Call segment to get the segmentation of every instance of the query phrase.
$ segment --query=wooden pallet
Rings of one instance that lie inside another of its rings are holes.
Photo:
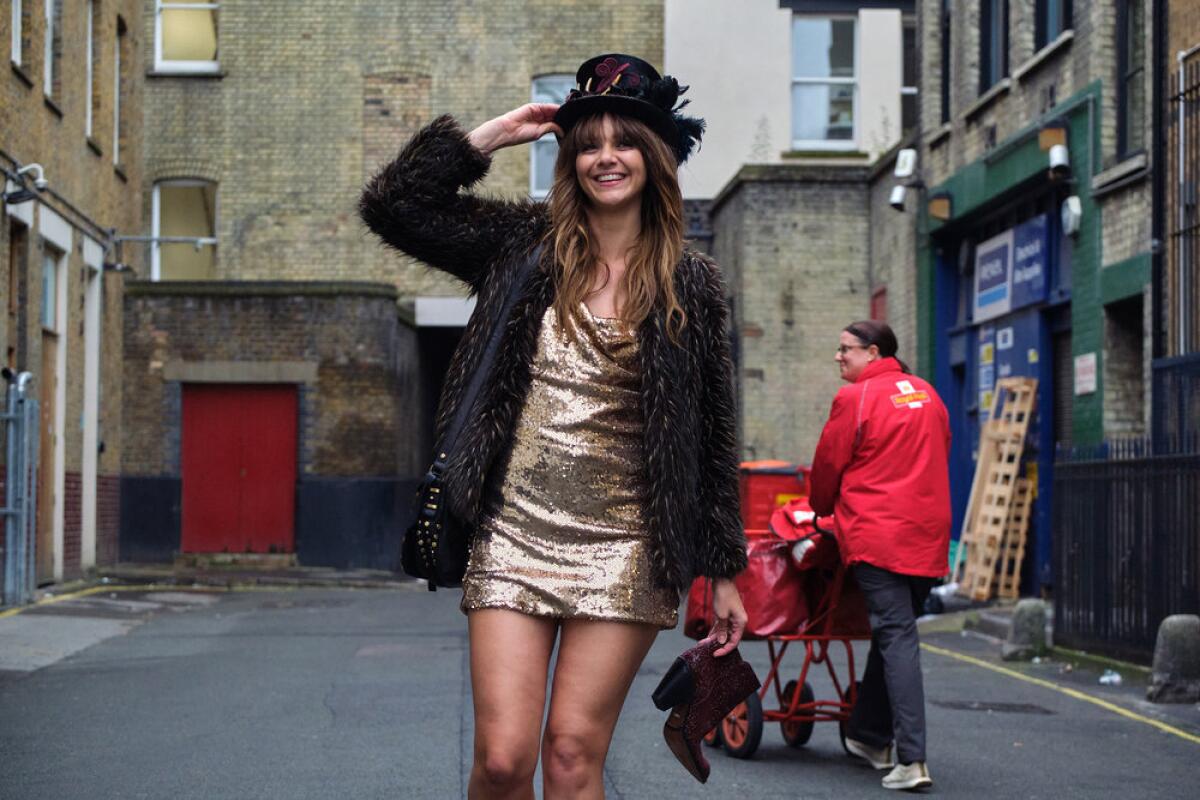
[[[1033,482],[1025,478],[1019,478],[1016,485],[997,565],[998,570],[997,575],[998,580],[997,595],[1003,599],[1018,599],[1021,567],[1024,558],[1033,492]]]
[[[1005,378],[997,381],[989,417],[981,432],[976,471],[960,541],[959,553],[965,552],[965,560],[960,556],[954,576],[959,585],[959,593],[976,600],[990,600],[997,573],[1001,567],[1001,553],[1005,548],[1006,532],[1018,480],[1025,438],[1034,407],[1037,380],[1030,378]]]

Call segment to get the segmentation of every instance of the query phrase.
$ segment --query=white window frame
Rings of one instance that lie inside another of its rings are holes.
[[[539,189],[536,187],[537,142],[554,141],[556,136],[552,133],[547,133],[534,142],[529,149],[530,166],[529,173],[529,195],[535,199],[543,199],[548,195],[548,191]],[[565,79],[569,91],[576,86],[575,77],[572,73],[546,73],[533,78],[531,82],[531,100],[539,103],[539,93],[537,89],[538,82],[549,79]]]
[[[86,91],[85,114],[85,135],[90,139],[93,135],[93,106],[95,94],[94,87],[94,69],[93,64],[95,29],[95,0],[87,0],[86,5]]]
[[[54,75],[53,70],[54,12],[55,0],[44,0],[45,18],[45,24],[43,56],[43,89],[45,97],[53,97],[53,83]]]
[[[216,186],[217,190],[214,194],[213,224],[215,235],[219,211],[219,186],[213,181],[198,179],[165,179],[154,182],[152,195],[151,244],[151,281],[161,281],[161,209],[160,188],[165,185],[174,186]],[[197,243],[201,246],[217,247],[218,239],[214,237],[197,237]]]
[[[22,0],[11,0],[11,62],[18,67],[22,66],[23,53],[22,48],[22,37],[23,33],[22,26]]]
[[[852,96],[852,128],[851,137],[847,140],[833,140],[823,139],[817,140],[795,139],[793,131],[792,146],[793,150],[836,150],[853,151],[858,148],[859,118],[859,100],[858,77],[860,70],[860,37],[861,27],[856,15],[834,14],[807,14],[795,13],[792,18],[805,18],[827,20],[850,20],[854,26],[854,77],[826,77],[814,78],[792,75],[791,86],[804,85],[826,86],[839,85],[849,85],[853,87]],[[793,23],[791,42],[789,53],[789,64],[795,60],[793,56],[795,45]],[[794,118],[795,108],[788,122],[790,127]]]
[[[163,0],[155,0],[155,26],[154,49],[155,71],[163,73],[190,74],[214,74],[220,71],[219,59],[211,61],[164,60],[162,56],[163,33],[162,28],[163,10],[204,10],[219,11],[221,3],[217,2],[196,2],[164,4]],[[219,19],[218,19],[217,32],[218,54],[220,45]]]

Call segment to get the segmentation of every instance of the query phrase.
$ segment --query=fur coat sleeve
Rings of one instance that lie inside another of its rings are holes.
[[[703,316],[697,334],[702,350],[701,440],[700,479],[703,509],[700,534],[700,552],[696,572],[703,576],[732,578],[747,567],[746,545],[739,507],[738,476],[739,466],[733,369],[729,343],[728,314],[725,286],[715,263],[697,255],[704,284]]]
[[[368,182],[359,200],[359,214],[368,227],[389,245],[432,266],[452,274],[469,285],[473,294],[478,294],[503,248],[514,241],[530,241],[544,218],[543,206],[527,201],[506,201],[461,191],[475,185],[487,174],[491,158],[470,144],[465,131],[448,115],[443,115],[418,132],[397,157]]]

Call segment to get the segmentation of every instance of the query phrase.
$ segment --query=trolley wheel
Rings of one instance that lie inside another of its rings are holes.
[[[721,720],[720,727],[720,735],[728,754],[736,758],[746,759],[752,756],[760,745],[764,721],[761,700],[755,691]]]
[[[805,745],[810,739],[815,726],[815,721],[795,721],[785,720],[780,723],[783,738],[788,745],[795,748]],[[791,706],[792,699],[797,689],[798,681],[792,680],[787,683],[783,691],[782,699],[785,709]],[[800,690],[800,704],[812,703],[815,698],[814,691],[809,683],[805,682]]]
[[[702,742],[709,747],[719,748],[723,745],[720,729],[720,725],[719,724],[702,737]]]

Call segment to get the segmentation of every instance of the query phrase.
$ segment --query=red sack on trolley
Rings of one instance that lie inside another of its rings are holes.
[[[815,531],[810,521],[806,524],[775,524],[776,517],[786,509],[804,501],[795,499],[774,512],[770,531],[752,531],[747,533],[748,567],[734,579],[749,618],[744,639],[759,639],[774,635],[797,633],[802,628],[809,615],[809,604],[801,574],[792,554],[792,547]],[[712,584],[708,578],[697,578],[689,590],[685,617],[684,634],[699,640],[709,634],[715,619],[712,604]],[[836,546],[833,551],[836,560]]]
[[[792,561],[802,576],[809,608],[813,614],[819,614],[832,605],[832,623],[829,629],[830,635],[857,636],[870,636],[868,611],[865,598],[849,570],[845,574],[839,596],[834,598],[827,596],[834,587],[834,574],[840,565],[841,558],[836,538],[832,533],[834,526],[833,517],[817,519],[806,498],[791,501],[775,511],[770,522],[771,530],[786,536],[791,529],[797,538],[792,547]],[[808,633],[816,633],[823,629],[822,621],[814,619],[814,629]],[[830,533],[819,532],[814,523],[819,524],[822,530]]]

